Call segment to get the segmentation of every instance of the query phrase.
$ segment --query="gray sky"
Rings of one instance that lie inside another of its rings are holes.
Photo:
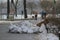
[[[8,0],[0,0],[0,3],[2,1],[6,2]]]

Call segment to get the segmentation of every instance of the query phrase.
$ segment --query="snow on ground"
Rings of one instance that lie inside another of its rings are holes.
[[[59,40],[59,36],[58,38],[55,34],[51,33],[47,33],[47,32],[45,28],[44,24],[42,24],[40,30],[41,32],[42,30],[42,33],[38,33],[40,34],[36,37],[40,40]]]
[[[46,35],[41,33],[41,34],[38,35],[39,40],[59,40],[59,37],[58,37],[52,33],[50,33],[46,34]]]
[[[17,18],[14,14],[14,19],[24,19],[24,15],[17,15]],[[2,19],[7,19],[7,15],[1,15],[3,16],[0,15]],[[28,15],[27,14],[28,18],[33,18],[31,17],[36,15],[33,14],[32,15]],[[39,15],[38,13],[38,17],[41,17],[40,13]]]
[[[57,34],[58,32],[59,31],[57,26],[53,24],[49,23],[47,24],[48,32],[51,33]]]
[[[51,33],[47,34],[47,39],[50,40],[59,40],[59,38],[55,35]]]

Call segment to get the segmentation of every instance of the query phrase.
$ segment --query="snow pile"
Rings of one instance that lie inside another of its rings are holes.
[[[55,35],[51,33],[47,34],[47,39],[50,40],[59,40],[59,38]]]
[[[55,35],[58,31],[58,27],[57,26],[50,23],[51,24],[47,24],[48,32],[49,33],[55,33]]]
[[[47,31],[44,24],[42,24],[39,30],[41,32],[43,32],[41,33],[46,35],[47,33]]]
[[[39,40],[47,40],[47,36],[46,38],[47,34],[47,31],[44,24],[42,24],[39,30],[39,31],[43,33],[39,33],[39,34],[38,36]]]
[[[45,35],[41,33],[39,36],[39,40],[59,40],[59,37],[58,37],[52,33],[49,33]]]
[[[16,32],[23,33],[32,33],[39,32],[39,28],[40,29],[38,26],[34,25],[29,21],[25,21],[15,24],[10,23],[12,24],[9,26],[9,32],[11,32],[18,33]]]
[[[46,29],[44,24],[42,24],[40,30],[42,33],[38,33],[40,34],[38,36],[39,40],[59,40],[59,37],[58,37],[52,33],[47,33]]]

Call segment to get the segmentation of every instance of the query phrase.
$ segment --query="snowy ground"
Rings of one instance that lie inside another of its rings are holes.
[[[14,19],[24,19],[24,15],[18,15],[16,16],[18,17],[14,16]],[[3,15],[1,16],[0,14],[0,18],[3,19],[7,19],[7,15]],[[33,18],[31,17],[35,15],[33,13],[32,15],[28,15],[27,14],[28,18]],[[38,17],[41,17],[40,13],[39,15],[38,13]]]

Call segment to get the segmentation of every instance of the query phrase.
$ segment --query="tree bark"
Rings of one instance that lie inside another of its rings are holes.
[[[10,5],[9,0],[7,0],[7,19],[9,19],[10,7]]]
[[[24,0],[24,18],[27,18],[27,14],[26,7],[26,0]]]

